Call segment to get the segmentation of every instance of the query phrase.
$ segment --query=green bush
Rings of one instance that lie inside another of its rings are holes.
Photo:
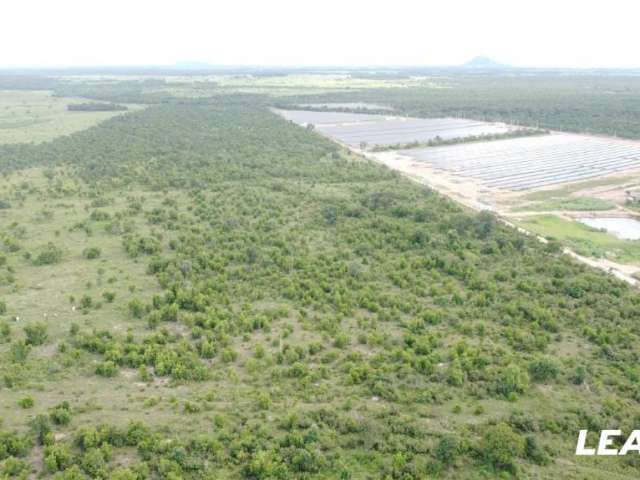
[[[80,305],[81,309],[86,310],[90,309],[93,305],[93,300],[91,296],[87,294],[86,294],[81,297],[80,301]]]
[[[443,464],[447,466],[451,465],[454,463],[460,452],[460,444],[456,437],[451,435],[445,435],[439,441],[434,452],[435,457]]]
[[[102,296],[104,300],[108,303],[112,303],[115,299],[116,295],[115,293],[110,291],[105,291],[107,292],[103,292]]]
[[[490,426],[486,428],[480,444],[480,449],[482,456],[487,463],[499,470],[515,470],[515,460],[523,455],[525,450],[525,442],[523,438],[512,430],[508,424],[504,423],[500,423],[494,426]]]
[[[94,448],[84,453],[80,459],[80,465],[83,471],[92,478],[107,478],[107,464],[104,453],[101,449]]]
[[[74,458],[68,446],[63,444],[53,444],[45,447],[44,452],[44,463],[48,471],[52,473],[62,471],[68,468],[73,464]]]
[[[571,378],[572,382],[577,385],[579,385],[583,384],[585,380],[587,375],[587,371],[585,367],[582,365],[578,365],[580,366],[577,366]]]
[[[101,255],[101,249],[98,247],[93,246],[95,247],[89,247],[84,250],[83,251],[83,256],[87,259],[96,259],[100,257]]]
[[[188,401],[187,400],[184,404],[184,409],[185,413],[190,413],[190,414],[194,413],[198,413],[201,411],[201,407],[196,403]]]
[[[143,477],[139,475],[133,471],[127,468],[119,468],[110,473],[110,480],[142,480],[148,477]]]
[[[39,444],[43,445],[48,442],[48,437],[51,432],[51,425],[49,417],[45,415],[40,414],[31,420],[30,425],[32,430],[36,436]]]
[[[42,323],[36,323],[24,327],[24,331],[26,336],[26,342],[28,345],[37,346],[41,345],[45,343],[48,337],[46,324]]]
[[[257,405],[258,409],[263,410],[268,410],[271,405],[271,399],[270,395],[266,392],[261,392],[258,394],[257,401]]]
[[[532,379],[537,382],[544,382],[557,379],[560,369],[558,363],[553,359],[545,357],[533,360],[529,365],[529,373]]]
[[[226,363],[230,363],[234,362],[237,358],[238,356],[237,352],[230,348],[227,348],[222,351],[222,356],[221,354],[222,360]]]
[[[21,408],[25,409],[29,409],[32,408],[35,404],[33,397],[29,396],[21,398],[18,402],[18,404]]]
[[[26,360],[31,350],[31,346],[23,340],[19,340],[14,342],[10,346],[9,350],[9,354],[10,360],[14,363],[24,363]]]
[[[0,461],[4,460],[10,457],[25,457],[30,450],[32,446],[27,436],[20,436],[14,433],[11,433],[0,430]]]
[[[70,406],[68,402],[65,401],[50,409],[49,414],[51,421],[56,425],[66,425],[70,423],[71,417],[71,410]]]
[[[537,441],[535,437],[530,435],[525,438],[525,456],[534,463],[541,465],[546,465],[550,463],[550,459],[548,454],[539,446]]]
[[[143,314],[144,314],[145,308],[144,304],[138,299],[134,299],[129,302],[128,306],[129,312],[133,318],[142,318]]]
[[[30,465],[25,460],[21,459],[11,456],[6,459],[0,466],[0,478],[15,478],[24,479],[28,478],[27,476],[30,471]]]
[[[335,348],[343,349],[346,348],[349,344],[350,343],[349,338],[346,334],[340,334],[335,337],[333,344]]]
[[[529,379],[527,373],[522,371],[516,364],[511,364],[499,371],[495,383],[495,389],[497,393],[506,397],[523,393],[529,387]]]
[[[107,361],[99,363],[96,367],[95,372],[99,375],[105,377],[115,377],[117,374],[119,369],[117,365],[112,361]]]
[[[2,321],[1,323],[0,321],[0,343],[6,342],[6,341],[10,340],[11,334],[11,326],[6,322]]]
[[[56,474],[54,477],[55,480],[88,480],[88,477],[83,473],[78,465],[74,465],[60,473]]]
[[[51,242],[49,242],[46,246],[42,247],[33,260],[33,264],[37,266],[51,265],[59,263],[63,257],[63,252],[61,249]]]

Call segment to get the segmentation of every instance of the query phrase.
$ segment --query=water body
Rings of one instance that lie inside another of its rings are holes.
[[[580,218],[579,221],[591,227],[598,229],[603,229],[621,239],[630,240],[636,240],[640,239],[640,221],[629,218]]]

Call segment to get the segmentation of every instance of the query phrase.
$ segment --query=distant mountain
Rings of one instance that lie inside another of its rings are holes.
[[[477,56],[462,65],[462,68],[474,69],[491,70],[499,70],[513,68],[507,65],[499,63],[486,56]]]

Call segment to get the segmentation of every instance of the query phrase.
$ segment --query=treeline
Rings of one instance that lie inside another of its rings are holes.
[[[98,101],[123,104],[128,103],[151,104],[169,102],[174,98],[167,94],[156,94],[147,92],[148,89],[163,87],[167,85],[166,81],[161,79],[146,79],[144,80],[132,80],[117,82],[61,82],[56,85],[54,89],[54,95],[61,97],[80,97]]]
[[[374,145],[370,150],[377,152],[393,150],[443,146],[467,143],[481,142],[536,136],[545,135],[549,134],[549,131],[537,129],[523,128],[518,128],[503,133],[489,134],[473,135],[462,137],[457,137],[445,139],[437,136],[426,142],[415,141],[411,142],[388,145]]]
[[[91,103],[71,104],[67,105],[67,111],[79,111],[98,112],[121,111],[127,111],[128,107],[127,106],[111,103],[97,103],[93,102]]]

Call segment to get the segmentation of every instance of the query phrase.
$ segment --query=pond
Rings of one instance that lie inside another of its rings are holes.
[[[609,233],[614,235],[618,238],[628,240],[636,240],[640,239],[640,221],[630,218],[580,218],[579,221],[593,228],[606,230]]]

